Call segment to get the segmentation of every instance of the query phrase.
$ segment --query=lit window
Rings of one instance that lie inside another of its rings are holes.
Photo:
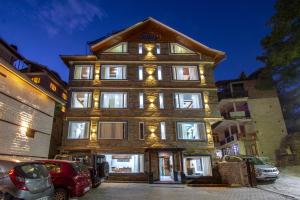
[[[126,53],[128,49],[127,47],[127,45],[128,47],[127,42],[124,42],[120,43],[104,51],[106,53]]]
[[[101,108],[127,108],[127,93],[125,92],[102,92],[101,95]]]
[[[143,140],[144,138],[144,122],[139,122],[139,139]]]
[[[201,93],[175,93],[175,96],[176,108],[183,109],[198,109],[203,108],[201,96]]]
[[[72,108],[90,108],[91,106],[91,101],[92,93],[90,92],[72,92],[71,107]]]
[[[81,80],[89,80],[93,79],[93,65],[75,65],[74,72],[74,79]]]
[[[183,161],[184,171],[184,172],[186,176],[212,176],[211,160],[210,156],[190,156],[188,157],[184,157]]]
[[[105,156],[105,158],[108,163],[109,169],[109,173],[143,173],[144,171],[144,155],[142,154],[104,154]]]
[[[139,108],[144,108],[144,94],[143,93],[139,93]]]
[[[120,80],[127,79],[127,74],[126,69],[128,68],[124,65],[105,65],[101,66],[101,79],[112,80]]]
[[[159,105],[160,109],[163,109],[164,107],[164,97],[163,93],[159,93]]]
[[[138,74],[139,80],[143,80],[143,66],[139,66],[138,70]]]
[[[177,129],[178,139],[187,140],[206,140],[206,136],[205,125],[203,122],[177,122]]]
[[[173,79],[176,80],[199,80],[198,69],[197,71],[197,66],[174,66],[172,67],[173,71]]]
[[[172,55],[173,54],[195,54],[194,52],[187,48],[183,46],[178,44],[179,43],[171,43],[170,46]]]
[[[162,70],[161,66],[158,66],[157,69],[157,76],[158,80],[162,80]]]
[[[84,121],[80,122],[70,121],[69,124],[68,135],[68,139],[87,139],[89,134],[89,122]]]
[[[67,96],[66,93],[62,93],[62,98],[65,100],[67,100]]]
[[[127,123],[125,122],[99,122],[99,127],[98,138],[101,139],[122,139],[126,138]]]
[[[38,77],[34,77],[30,79],[35,83],[38,84],[40,83],[40,78]]]
[[[52,91],[56,91],[57,89],[55,84],[51,83],[50,84],[50,88]]]
[[[160,54],[161,52],[161,48],[159,43],[157,43],[156,46],[156,54]]]
[[[160,126],[161,138],[162,140],[166,140],[166,131],[165,122],[160,122]]]
[[[140,43],[138,45],[138,53],[141,54],[143,53],[143,45],[144,44]]]

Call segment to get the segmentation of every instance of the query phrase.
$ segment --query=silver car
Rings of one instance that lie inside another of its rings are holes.
[[[54,193],[54,188],[47,170],[43,164],[36,162],[21,160],[10,158],[4,158],[0,157],[0,199],[8,200],[14,199],[37,200],[51,200]]]
[[[256,179],[260,181],[274,181],[278,178],[280,173],[278,169],[276,167],[269,164],[267,164],[260,159],[260,158],[253,156],[241,156],[243,155],[235,156],[225,155],[222,159],[222,161],[227,162],[235,162],[244,161],[248,159],[249,160],[254,164]]]

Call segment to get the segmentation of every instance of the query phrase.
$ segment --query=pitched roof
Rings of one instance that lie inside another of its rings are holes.
[[[110,42],[117,43],[115,42],[121,41],[123,37],[134,31],[148,23],[151,23],[160,27],[166,30],[171,33],[175,34],[180,37],[182,43],[188,45],[186,46],[191,46],[191,45],[195,48],[200,52],[204,52],[206,53],[215,59],[216,63],[221,61],[225,57],[225,53],[221,51],[208,47],[205,45],[174,29],[166,25],[151,17],[148,18],[129,27],[120,31],[118,31],[107,36],[105,36],[94,41],[88,43],[90,46],[91,51],[94,52],[98,51],[101,47]]]

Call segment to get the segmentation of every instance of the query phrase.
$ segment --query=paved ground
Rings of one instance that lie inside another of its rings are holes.
[[[296,199],[300,199],[300,166],[292,166],[294,167],[289,167],[281,170],[281,174],[279,179],[277,179],[275,183],[259,183],[258,188],[283,194],[295,197]]]
[[[183,185],[161,185],[157,184],[127,183],[103,183],[99,188],[93,189],[84,196],[78,199],[83,200],[140,200],[158,200],[162,199],[169,200],[198,200],[202,199],[207,200],[253,200],[277,200],[290,199],[290,198],[271,192],[255,188],[210,188],[194,187],[190,187]]]

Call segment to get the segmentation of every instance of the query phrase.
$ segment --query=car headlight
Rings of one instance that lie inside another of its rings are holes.
[[[256,176],[261,176],[262,174],[262,169],[260,169],[256,168],[255,170]]]

